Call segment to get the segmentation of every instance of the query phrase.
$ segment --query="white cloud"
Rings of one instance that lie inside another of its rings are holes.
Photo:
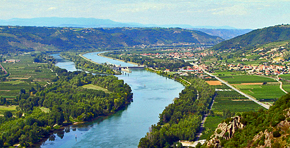
[[[212,12],[213,10],[212,14],[217,15],[238,15],[238,16],[250,14],[249,13],[250,10],[246,8],[243,4],[240,5],[236,5],[229,7],[227,7],[212,9]]]
[[[132,13],[148,11],[150,11],[148,10],[154,11],[152,10],[157,11],[165,9],[171,9],[175,7],[173,4],[167,3],[136,3],[132,4],[120,4],[118,7],[120,8],[116,11],[121,12],[132,12]]]
[[[57,9],[57,7],[49,7],[48,10],[53,10]]]

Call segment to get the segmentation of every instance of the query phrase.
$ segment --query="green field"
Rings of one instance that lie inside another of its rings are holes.
[[[238,113],[239,112],[252,111],[256,111],[260,108],[263,108],[254,102],[250,100],[246,99],[234,99],[232,100],[228,98],[223,98],[217,97],[215,101],[212,109],[215,113],[222,114],[223,112],[223,110],[227,109],[231,111],[232,112]]]
[[[232,76],[221,76],[220,78],[226,81],[231,84],[249,83],[255,83],[272,82],[278,82],[275,80],[270,78],[264,77],[253,75],[234,75]]]
[[[281,97],[282,95],[286,95],[285,94],[284,92],[280,90],[279,85],[273,85],[267,84],[265,85],[236,85],[235,87],[239,88],[241,91],[254,97],[259,100],[264,99],[277,99]]]
[[[43,63],[34,63],[33,61],[34,57],[30,55],[20,55],[16,56],[6,57],[6,59],[19,59],[20,61],[21,62],[11,63],[1,63],[5,69],[9,72],[10,75],[6,78],[6,81],[4,81],[0,82],[0,96],[8,96],[12,98],[18,95],[20,90],[21,89],[25,89],[27,92],[31,87],[35,87],[36,83],[43,85],[47,84],[51,79],[56,77],[55,73],[54,73],[49,69],[47,64]]]
[[[225,119],[219,116],[208,116],[204,124],[205,129],[204,130],[203,134],[201,135],[200,139],[206,139],[212,135],[217,127],[219,123],[220,123]]]
[[[41,107],[40,106],[41,111],[45,112],[46,113],[50,112],[50,109],[49,108]]]
[[[5,111],[11,111],[14,115],[16,111],[16,107],[18,106],[13,106],[15,105],[11,106],[0,106],[0,114],[2,117]]]
[[[223,116],[223,112],[224,110],[228,110],[233,113],[240,113],[248,111],[257,111],[261,108],[263,108],[254,102],[246,98],[238,93],[234,91],[218,91],[213,105],[212,110],[214,113],[214,115],[209,116],[206,120],[204,125],[205,129],[200,139],[206,139],[210,137],[213,133],[216,128],[221,121],[225,119],[221,116]],[[221,89],[229,89],[228,87],[224,85],[219,85],[221,86],[213,86],[213,87]]]
[[[110,91],[102,87],[96,85],[90,84],[88,84],[81,87],[88,89],[101,90],[105,92],[106,93],[112,93]]]
[[[290,74],[282,74],[284,75],[279,75],[280,78],[281,76],[281,78],[286,80],[290,80]]]
[[[229,71],[215,71],[217,72],[213,73],[214,75],[219,76],[227,76],[240,75],[244,73],[245,72],[238,72],[240,71],[235,72]]]
[[[285,91],[290,92],[290,82],[284,81],[282,80],[283,85],[282,86]]]

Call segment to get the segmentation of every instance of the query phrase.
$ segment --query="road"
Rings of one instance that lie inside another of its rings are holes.
[[[0,63],[0,66],[5,73],[6,75],[8,73]]]
[[[222,83],[226,85],[237,92],[249,99],[253,101],[259,105],[267,109],[271,108],[270,107],[270,105],[267,105],[261,102],[260,102],[254,98],[248,95],[237,89],[225,81],[221,79],[216,76],[211,74],[211,73],[208,72],[203,69],[202,69],[204,73],[208,74],[208,75],[213,77]]]
[[[277,75],[277,79],[276,79],[280,84],[280,88],[283,92],[287,94],[288,92],[284,90],[282,86],[283,86],[283,84],[279,79],[279,75],[281,74]]]

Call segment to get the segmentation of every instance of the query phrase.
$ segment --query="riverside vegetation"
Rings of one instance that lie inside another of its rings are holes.
[[[179,95],[179,97],[175,99],[173,103],[167,106],[164,110],[159,116],[159,122],[155,125],[150,126],[150,130],[145,137],[140,139],[139,146],[137,147],[170,147],[174,143],[179,141],[177,140],[194,140],[196,135],[195,135],[199,128],[203,114],[207,113],[209,105],[212,101],[214,94],[214,89],[211,87],[204,81],[198,78],[192,78],[190,81],[191,85],[186,87]]]
[[[43,138],[48,136],[51,131],[55,129],[61,128],[61,126],[70,124],[76,122],[81,122],[91,120],[99,117],[106,116],[126,107],[132,100],[132,95],[131,88],[121,80],[114,76],[105,76],[88,74],[84,72],[68,72],[65,70],[51,65],[50,69],[55,73],[57,73],[57,77],[53,78],[50,83],[45,86],[41,85],[33,85],[28,89],[21,89],[16,97],[12,99],[1,98],[1,105],[17,105],[13,109],[1,107],[5,110],[0,118],[0,147],[6,147],[18,143],[22,146],[29,147]]]

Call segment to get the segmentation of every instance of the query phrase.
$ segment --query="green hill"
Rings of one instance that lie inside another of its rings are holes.
[[[289,128],[290,124],[290,95],[286,94],[276,101],[274,105],[268,110],[262,110],[262,109],[257,112],[245,112],[237,117],[233,118],[229,118],[219,125],[214,134],[206,145],[202,147],[278,147],[290,147],[290,132]]]
[[[246,50],[251,49],[258,46],[272,42],[282,41],[286,40],[290,40],[290,25],[276,25],[278,26],[274,26],[261,29],[254,30],[248,33],[234,38],[229,40],[224,41],[216,45],[211,49],[215,50],[219,50],[220,51],[232,49],[241,50]]]
[[[209,35],[205,33],[198,31],[187,30],[178,28],[64,28],[42,27],[36,27],[2,26],[0,29],[0,54],[5,53],[19,51],[29,51],[33,50],[48,51],[55,50],[59,51],[78,50],[86,50],[102,48],[115,48],[132,47],[161,46],[184,45],[194,45],[198,44],[207,45],[214,45],[222,41],[223,39],[219,37]]]

